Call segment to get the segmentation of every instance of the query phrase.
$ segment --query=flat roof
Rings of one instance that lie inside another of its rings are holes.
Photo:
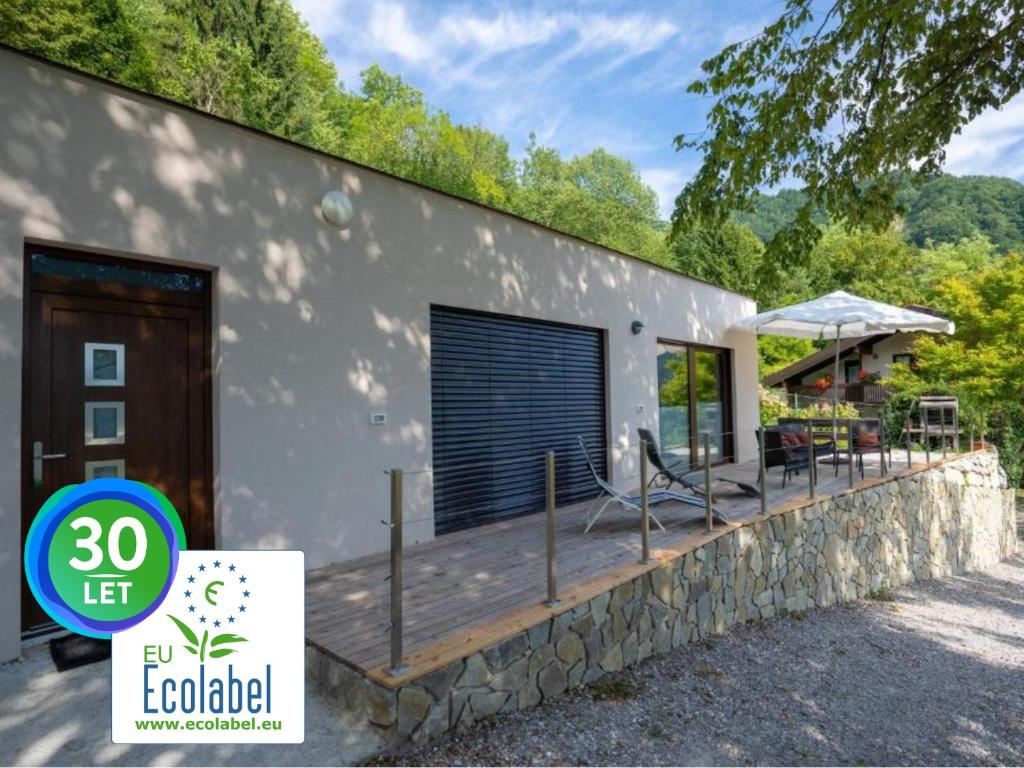
[[[258,129],[240,122],[207,112],[183,103],[102,77],[91,73],[0,42],[0,49],[53,68],[127,92],[143,98],[245,131],[270,140],[338,162],[342,162],[360,169],[446,197],[487,211],[505,216],[547,231],[640,263],[656,270],[704,284],[752,301],[752,297],[701,278],[657,264],[630,253],[607,246],[506,211],[409,179],[399,176],[282,136]]]

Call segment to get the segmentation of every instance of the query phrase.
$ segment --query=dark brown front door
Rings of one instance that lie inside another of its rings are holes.
[[[180,515],[190,549],[214,547],[209,447],[210,419],[208,275],[180,270],[168,270],[133,262],[86,259],[77,254],[29,246],[27,250],[28,293],[23,441],[24,473],[22,516],[23,539],[36,512],[55,489],[98,477],[120,476],[150,484],[165,493]],[[27,630],[49,621],[23,582],[22,627]]]

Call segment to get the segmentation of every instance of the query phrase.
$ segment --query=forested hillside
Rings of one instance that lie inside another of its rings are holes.
[[[915,245],[924,246],[928,243],[954,243],[979,234],[985,236],[1003,253],[1024,250],[1024,184],[1009,178],[995,177],[941,175],[916,188],[908,184],[896,198],[902,214],[901,230],[907,239]],[[806,199],[800,190],[787,189],[773,195],[762,195],[756,200],[753,212],[736,212],[736,219],[748,226],[763,242],[769,240],[776,232],[792,222],[796,212]],[[828,223],[828,217],[819,211],[813,219],[820,225]]]

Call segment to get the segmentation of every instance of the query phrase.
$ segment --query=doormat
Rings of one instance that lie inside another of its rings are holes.
[[[50,641],[51,656],[58,671],[63,672],[74,668],[109,659],[111,655],[111,644],[109,640],[98,639],[79,635],[70,635]]]

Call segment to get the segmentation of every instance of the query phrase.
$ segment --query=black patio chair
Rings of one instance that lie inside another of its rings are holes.
[[[797,436],[807,434],[805,424],[792,422],[764,428],[764,461],[765,471],[774,467],[783,466],[783,489],[791,475],[797,475],[801,470],[810,468],[810,445],[798,442],[803,438]],[[835,442],[829,441],[814,444],[815,460],[823,456],[835,456]],[[758,483],[762,480],[759,472]],[[758,430],[758,438],[760,441],[760,430]],[[792,438],[783,438],[791,434]]]
[[[864,456],[870,454],[878,454],[883,451],[881,421],[874,419],[853,421],[853,452],[856,457],[858,470],[862,479],[865,477]],[[889,467],[892,463],[892,442],[886,439],[884,449],[888,456]]]
[[[686,477],[699,472],[703,473],[703,469],[689,470],[682,460],[674,457],[669,457],[659,451],[658,444],[651,431],[640,427],[638,431],[640,439],[646,441],[646,450],[647,458],[657,471],[648,485],[657,485],[658,480],[667,480],[665,488],[669,489],[674,483],[703,496],[705,492],[702,482]],[[756,497],[760,495],[759,489],[744,482],[722,477],[716,477],[714,481],[735,485],[744,494],[751,497]]]

